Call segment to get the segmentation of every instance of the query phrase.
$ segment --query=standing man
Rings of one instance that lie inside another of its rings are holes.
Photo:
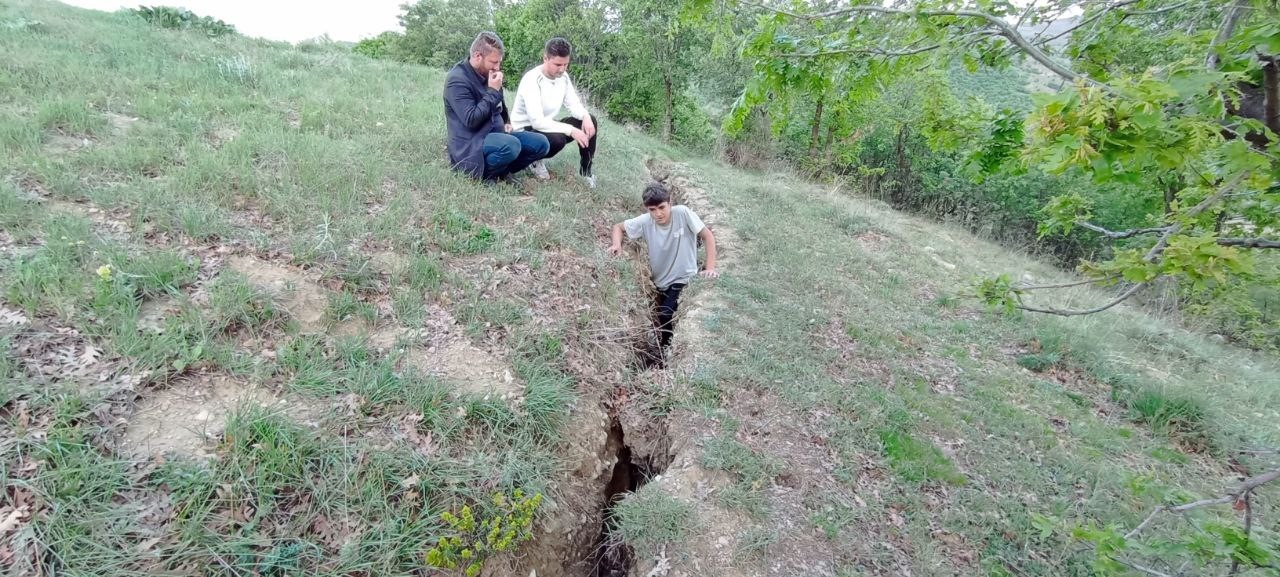
[[[580,154],[580,172],[590,188],[594,188],[596,183],[592,170],[597,134],[594,118],[588,112],[567,73],[572,48],[566,39],[557,37],[549,40],[545,45],[542,64],[525,73],[518,86],[512,117],[512,125],[516,131],[528,131],[545,136],[550,145],[546,158],[553,157],[571,141],[578,145]],[[549,178],[548,170],[540,159],[529,167],[540,180]],[[570,115],[557,121],[555,117],[563,106]]]
[[[541,134],[530,132],[513,133],[502,92],[503,74],[500,68],[504,53],[504,44],[496,34],[486,31],[479,34],[470,46],[470,58],[455,65],[447,74],[444,91],[448,155],[453,168],[487,182],[509,178],[546,154],[549,147],[548,139]]]

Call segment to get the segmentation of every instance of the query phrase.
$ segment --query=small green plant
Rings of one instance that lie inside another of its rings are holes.
[[[233,330],[237,329],[262,330],[277,326],[285,321],[287,317],[285,312],[277,306],[271,295],[250,283],[243,275],[229,271],[223,271],[214,281],[210,289],[209,307],[214,324],[219,330]]]
[[[1135,392],[1127,399],[1126,404],[1134,420],[1149,425],[1153,430],[1186,439],[1204,437],[1206,417],[1205,408],[1197,401],[1189,397],[1174,396],[1155,388],[1147,387]]]
[[[439,259],[432,255],[415,255],[404,268],[399,275],[414,291],[431,292],[437,291],[443,283],[444,273],[443,267]]]
[[[107,126],[107,121],[102,115],[92,109],[86,101],[67,98],[60,98],[44,103],[37,114],[40,124],[47,130],[51,130],[69,135],[96,135],[102,132]]]
[[[779,541],[779,537],[777,531],[768,527],[757,527],[747,529],[739,534],[734,554],[736,559],[744,560],[757,559],[765,554],[770,547]]]
[[[358,318],[370,324],[376,322],[378,312],[374,305],[364,302],[355,294],[347,291],[330,295],[328,311],[329,316],[334,322],[339,322],[354,318]]]
[[[761,490],[776,476],[782,472],[782,464],[776,460],[751,449],[727,435],[721,435],[706,442],[701,460],[704,467],[729,471],[736,475],[739,482],[754,490]]]
[[[439,236],[440,247],[447,252],[460,255],[469,255],[484,252],[493,246],[497,241],[496,233],[485,225],[475,223],[464,214],[451,210],[435,214],[433,223]]]
[[[894,428],[881,429],[879,435],[883,449],[892,469],[905,480],[916,482],[938,481],[951,485],[964,485],[967,479],[944,454],[932,444],[918,440],[907,432]]]
[[[1046,352],[1023,355],[1017,358],[1017,364],[1025,368],[1034,372],[1043,372],[1058,364],[1062,358],[1060,353],[1047,351]]]
[[[392,294],[392,313],[399,324],[406,327],[420,327],[425,319],[424,304],[420,294],[410,290],[398,289]]]
[[[246,56],[239,54],[235,56],[219,59],[217,62],[217,68],[220,76],[229,81],[249,87],[256,87],[258,83],[258,79],[253,66]]]
[[[142,297],[152,298],[166,294],[176,294],[180,288],[194,281],[198,270],[197,263],[187,259],[175,252],[167,250],[147,253],[119,264],[122,274],[130,278],[132,284]]]
[[[446,511],[440,514],[452,535],[441,537],[434,548],[428,551],[425,556],[426,563],[432,567],[457,571],[458,576],[477,577],[489,557],[510,550],[532,537],[531,528],[534,515],[542,500],[542,494],[526,496],[522,490],[516,488],[509,497],[503,493],[494,493],[492,497],[492,507],[478,519],[476,514],[469,505],[464,505],[457,514]]]

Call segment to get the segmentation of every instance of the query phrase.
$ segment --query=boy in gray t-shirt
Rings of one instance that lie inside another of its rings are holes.
[[[659,183],[647,185],[642,198],[647,213],[614,225],[612,231],[612,243],[608,250],[611,255],[620,255],[623,231],[631,239],[644,239],[648,247],[651,277],[657,289],[656,311],[660,345],[665,351],[672,337],[673,321],[681,291],[697,273],[697,237],[706,244],[706,261],[702,275],[707,278],[717,278],[715,240],[711,231],[691,209],[683,205],[671,206],[669,192]]]

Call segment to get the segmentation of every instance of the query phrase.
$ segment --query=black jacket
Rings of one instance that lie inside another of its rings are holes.
[[[483,139],[491,132],[503,132],[505,123],[510,122],[502,91],[489,89],[487,79],[478,74],[466,59],[454,66],[447,74],[443,95],[446,115],[448,156],[452,167],[478,179],[483,177],[485,164],[483,152]]]

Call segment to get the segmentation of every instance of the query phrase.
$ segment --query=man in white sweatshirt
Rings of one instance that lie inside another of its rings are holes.
[[[595,122],[582,101],[567,72],[572,47],[565,39],[557,37],[549,40],[544,47],[544,62],[525,73],[519,83],[511,115],[513,131],[528,130],[545,135],[551,147],[543,159],[553,157],[571,141],[578,145],[580,154],[580,171],[589,186],[594,189],[596,182],[591,169],[596,148],[597,131]],[[529,167],[539,179],[548,179],[549,175],[544,162],[540,160]],[[570,115],[557,121],[555,117],[563,107]]]

